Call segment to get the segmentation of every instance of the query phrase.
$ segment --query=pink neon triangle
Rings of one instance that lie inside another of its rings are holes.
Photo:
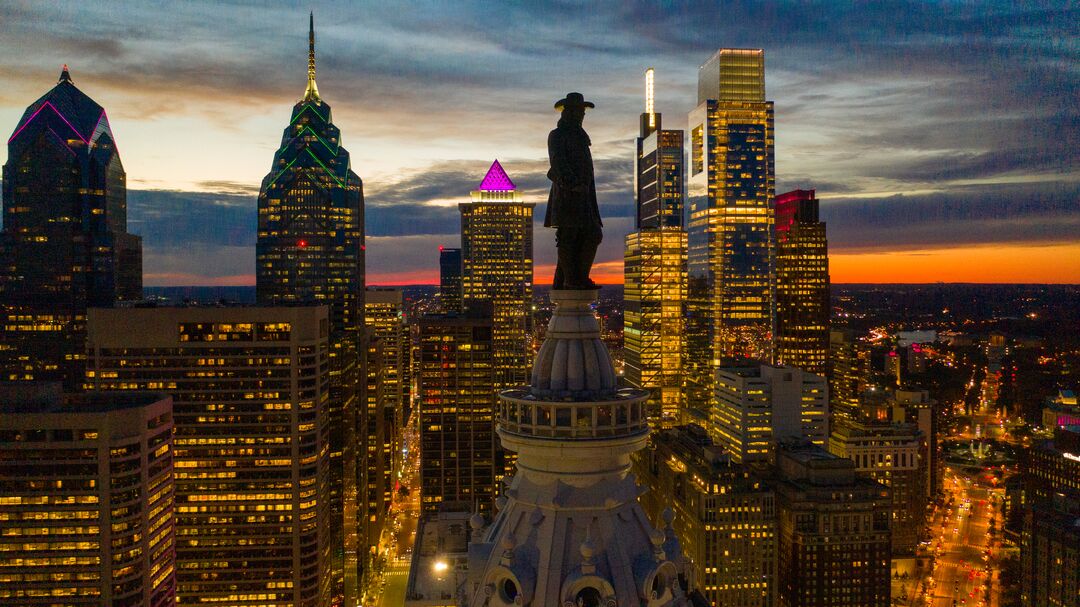
[[[511,191],[516,190],[516,186],[508,176],[496,158],[480,185],[478,191]]]

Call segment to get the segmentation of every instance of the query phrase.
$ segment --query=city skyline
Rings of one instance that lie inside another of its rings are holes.
[[[632,165],[635,118],[640,111],[642,70],[656,66],[657,103],[675,129],[694,104],[695,71],[719,45],[765,48],[768,98],[776,103],[777,190],[816,188],[830,232],[830,272],[836,282],[1080,282],[1080,246],[1070,236],[1080,222],[1077,135],[1075,47],[1042,42],[1069,37],[1073,12],[1063,5],[1028,11],[991,5],[960,13],[940,4],[858,9],[772,3],[720,12],[688,5],[656,15],[640,6],[485,8],[469,4],[452,14],[437,8],[422,14],[393,9],[314,5],[323,93],[335,101],[335,116],[367,186],[371,284],[438,284],[437,246],[457,246],[452,217],[495,157],[513,174],[527,201],[544,201],[544,134],[556,121],[549,104],[568,90],[582,90],[599,105],[585,120],[594,138],[601,209],[611,235],[601,248],[596,271],[602,283],[621,282],[621,237],[633,229]],[[191,3],[162,21],[154,8],[120,3],[103,8],[51,3],[48,8],[25,5],[0,8],[9,29],[0,70],[10,84],[0,96],[0,122],[14,129],[24,108],[52,86],[63,62],[80,88],[108,110],[129,178],[130,229],[144,238],[146,285],[253,284],[256,195],[286,109],[304,93],[306,8],[226,7]],[[553,259],[544,248],[536,261],[536,284],[549,283]],[[656,24],[648,36],[634,35],[647,22]]]

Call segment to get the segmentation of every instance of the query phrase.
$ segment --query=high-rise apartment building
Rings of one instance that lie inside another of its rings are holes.
[[[825,378],[793,367],[760,364],[755,366],[721,368],[717,373],[716,388],[716,404],[712,410],[708,427],[710,436],[730,453],[736,463],[767,461],[777,441],[790,438],[805,439],[823,448],[828,444],[828,392]]]
[[[777,549],[775,495],[746,465],[733,464],[723,450],[709,439],[704,429],[696,425],[685,425],[652,433],[647,448],[634,455],[634,471],[639,482],[649,490],[638,499],[653,524],[659,528],[665,526],[664,513],[669,507],[673,516],[673,525],[683,552],[692,562],[696,586],[709,604],[726,607],[773,607],[775,598]]]
[[[258,201],[258,231],[256,247],[256,288],[259,305],[328,305],[330,332],[330,488],[331,521],[335,596],[344,596],[344,603],[355,604],[358,589],[353,583],[357,551],[363,542],[357,520],[345,513],[359,513],[357,479],[367,473],[363,447],[359,446],[364,416],[358,411],[365,397],[361,394],[365,386],[363,327],[365,276],[363,183],[350,166],[350,155],[342,144],[340,131],[332,122],[331,108],[320,96],[316,80],[313,17],[309,29],[308,80],[303,97],[294,107],[269,173],[263,180]]]
[[[830,392],[830,407],[833,420],[837,422],[841,420],[855,421],[861,418],[861,398],[868,386],[868,376],[870,367],[869,350],[852,329],[836,329],[830,331],[828,375]]]
[[[495,387],[503,388],[526,383],[531,354],[531,343],[533,328],[533,203],[525,203],[522,196],[496,159],[477,189],[471,193],[471,202],[459,204],[461,216],[462,295],[464,308],[491,309],[493,338],[492,351]]]
[[[867,422],[852,422],[844,420],[839,422],[830,435],[828,449],[831,454],[853,460],[857,472],[875,480],[889,488],[892,500],[892,553],[893,557],[913,555],[925,526],[928,497],[926,468],[930,464],[926,454],[926,445],[916,425],[911,423]]]
[[[1080,426],[1056,427],[1052,440],[1043,441],[1028,450],[1021,463],[1025,500],[1024,524],[1021,539],[1021,600],[1024,607],[1040,607],[1074,605],[1080,595],[1080,523],[1080,454]]]
[[[115,302],[142,299],[141,238],[127,232],[126,176],[105,110],[76,87],[66,65],[56,86],[27,108],[8,141],[8,158],[3,167],[3,229],[0,233],[0,374],[4,380],[62,380],[68,390],[77,389],[83,382],[86,308],[112,306]]]
[[[650,67],[646,73],[646,112],[641,115],[635,169],[636,231],[627,235],[625,242],[624,273],[624,376],[629,385],[650,391],[648,404],[650,419],[658,426],[668,427],[682,422],[684,333],[683,308],[686,297],[686,257],[687,237],[683,225],[684,162],[683,157],[683,131],[662,129],[661,115],[654,108],[654,71]]]
[[[886,607],[890,604],[890,523],[891,501],[888,488],[869,478],[856,474],[854,461],[830,454],[821,447],[804,442],[784,442],[778,445],[776,454],[779,525],[777,585],[779,607],[815,607],[819,606]]]
[[[369,547],[376,545],[391,501],[393,486],[393,474],[399,465],[401,449],[400,440],[403,424],[403,385],[405,358],[409,344],[403,318],[403,295],[401,289],[385,288],[368,288],[365,300],[365,324],[372,356],[368,363],[368,404],[367,437],[369,502],[368,521],[371,532],[367,534]]]
[[[418,318],[419,354],[416,367],[420,445],[421,507],[424,513],[436,512],[443,503],[459,501],[474,505],[482,511],[490,511],[503,471],[494,429],[495,401],[493,354],[494,332],[490,318],[449,315],[429,315]]]
[[[768,359],[773,318],[773,228],[774,164],[773,103],[764,98],[764,52],[759,49],[720,49],[699,71],[698,107],[689,113],[690,150],[687,195],[688,266],[686,376],[688,406],[705,413],[713,402],[715,373],[729,357]]]
[[[796,190],[776,196],[775,203],[775,319],[773,351],[775,363],[797,367],[815,374],[825,375],[830,341],[830,289],[826,232],[826,224],[819,220],[819,204],[814,190]]]
[[[460,248],[450,248],[440,246],[439,251],[440,284],[439,299],[442,309],[446,313],[462,313],[462,257]]]
[[[167,391],[173,398],[176,517],[177,605],[223,604],[255,607],[324,607],[331,604],[328,479],[330,421],[328,415],[329,373],[328,313],[325,306],[268,308],[264,307],[90,309],[88,317],[88,387],[97,390]]]
[[[28,383],[0,386],[0,519],[3,529],[0,538],[0,604],[25,607],[82,606],[170,607],[175,605],[173,430],[171,398],[161,393],[102,393],[63,397],[58,383]]]

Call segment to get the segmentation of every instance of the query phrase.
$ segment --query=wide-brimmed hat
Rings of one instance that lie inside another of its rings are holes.
[[[566,107],[576,107],[595,108],[595,106],[592,102],[586,101],[581,93],[575,92],[571,92],[566,95],[566,97],[558,101],[554,104],[554,108],[559,111],[563,110]]]

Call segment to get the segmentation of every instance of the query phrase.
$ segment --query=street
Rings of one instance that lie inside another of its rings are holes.
[[[380,537],[379,548],[379,562],[373,575],[369,576],[369,581],[362,604],[366,606],[399,607],[404,604],[410,562],[420,508],[419,497],[419,455],[418,430],[412,419],[404,430],[403,443],[405,451],[401,470],[397,474],[398,485],[407,489],[407,493],[394,491],[386,525]]]

